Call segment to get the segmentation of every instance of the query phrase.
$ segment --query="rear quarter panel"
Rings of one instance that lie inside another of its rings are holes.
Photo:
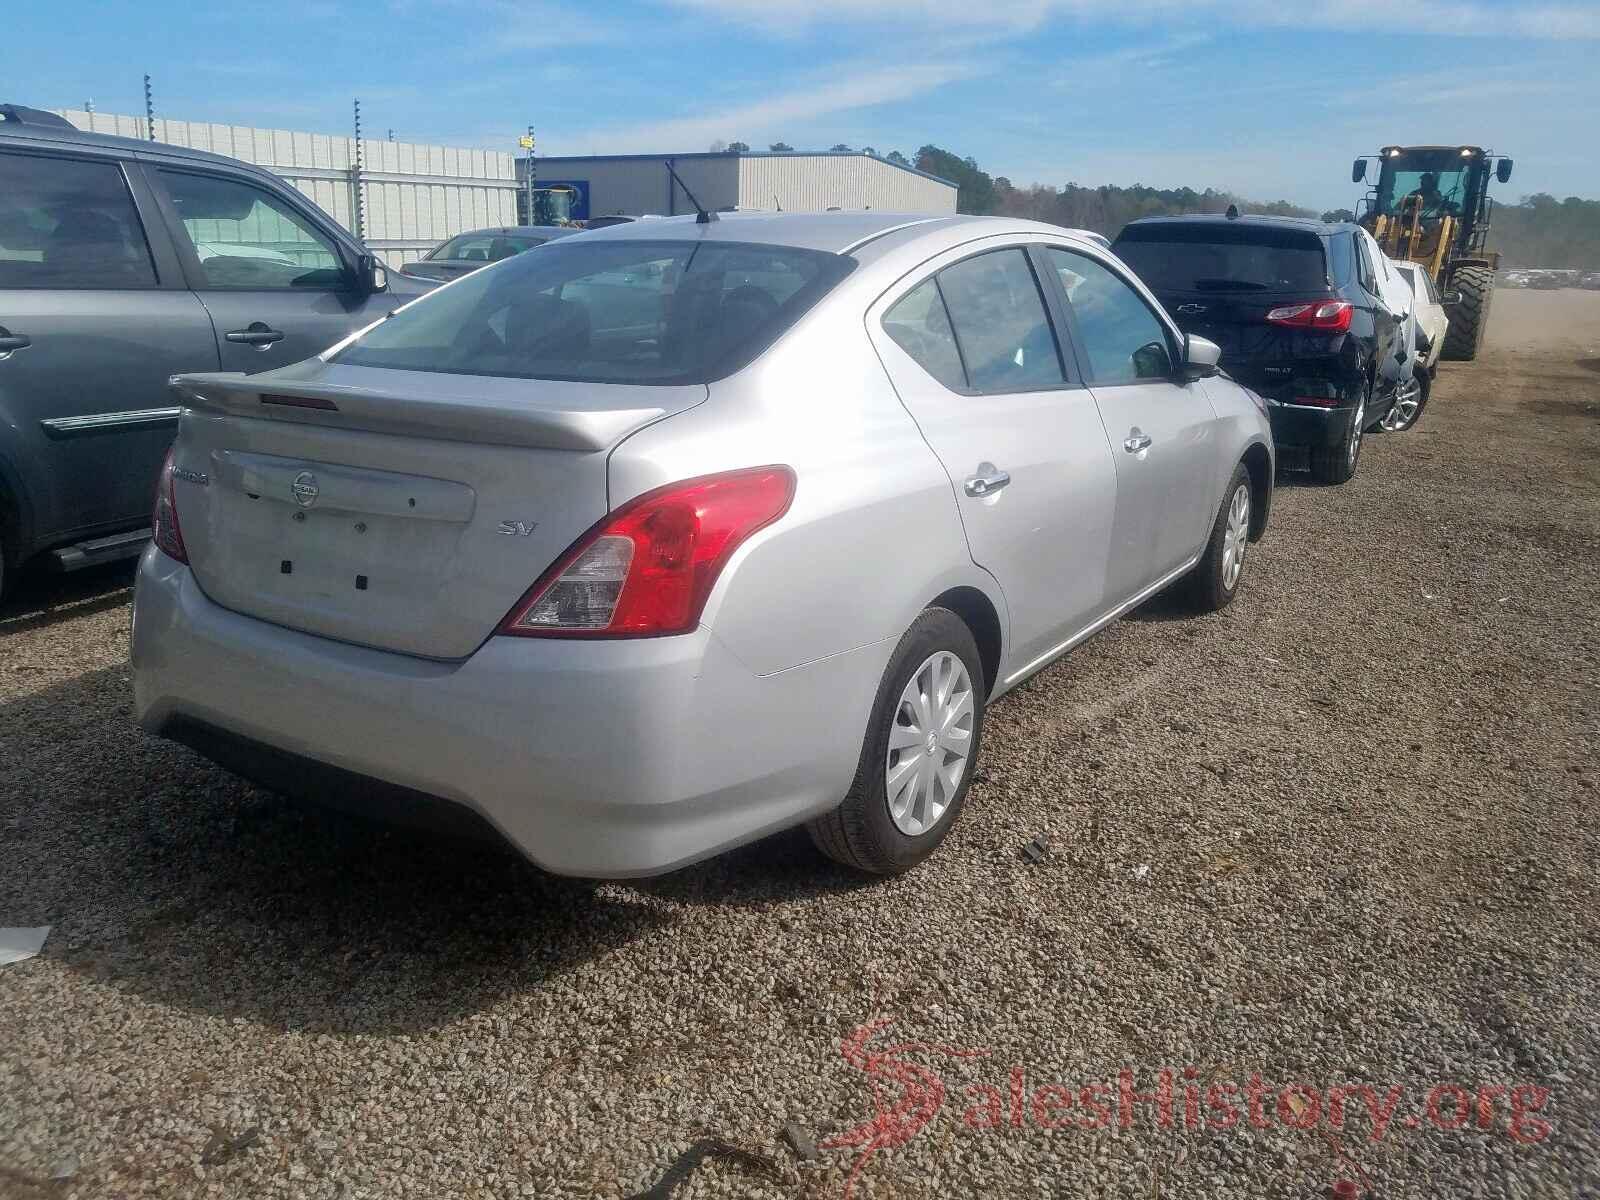
[[[655,486],[703,474],[765,464],[788,464],[798,479],[791,511],[742,546],[719,579],[702,620],[754,672],[765,675],[880,642],[882,660],[928,602],[952,586],[974,586],[989,596],[1005,628],[1005,607],[993,579],[971,562],[949,478],[900,404],[861,324],[862,301],[848,287],[819,306],[749,368],[712,385],[707,403],[634,434],[612,454],[609,503],[614,507]]]

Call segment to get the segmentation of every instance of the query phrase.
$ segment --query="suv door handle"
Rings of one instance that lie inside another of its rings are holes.
[[[264,348],[284,339],[285,333],[270,328],[265,323],[257,321],[242,330],[229,331],[225,335],[226,341]]]
[[[990,463],[980,463],[977,469],[978,473],[964,481],[964,489],[967,495],[977,498],[984,498],[996,493],[1011,483],[1010,473],[998,469]]]
[[[1137,453],[1147,448],[1153,444],[1153,438],[1140,432],[1135,428],[1123,442],[1124,449],[1130,453]]]

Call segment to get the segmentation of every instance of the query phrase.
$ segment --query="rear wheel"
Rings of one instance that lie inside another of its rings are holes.
[[[902,873],[928,857],[946,836],[962,810],[980,748],[984,709],[984,674],[976,644],[966,624],[949,609],[932,608],[925,611],[902,638],[891,659],[875,699],[856,776],[848,795],[838,808],[810,822],[807,829],[819,849],[845,866],[876,874]]]
[[[1366,403],[1364,398],[1359,404],[1349,431],[1344,439],[1333,446],[1313,448],[1310,459],[1311,472],[1314,478],[1325,484],[1344,484],[1354,475],[1358,462],[1363,438],[1366,413]]]
[[[1461,294],[1461,302],[1451,314],[1441,354],[1442,358],[1454,361],[1467,361],[1475,358],[1482,344],[1487,325],[1494,290],[1494,272],[1487,267],[1465,267],[1454,272],[1449,287]]]
[[[1393,406],[1380,423],[1380,428],[1387,432],[1403,432],[1412,428],[1420,418],[1431,392],[1431,373],[1420,369],[1408,384],[1402,388]]]
[[[1249,543],[1252,508],[1250,481],[1247,470],[1241,462],[1236,468],[1225,491],[1222,505],[1216,517],[1207,547],[1200,561],[1184,581],[1184,594],[1195,609],[1204,612],[1219,611],[1233,601],[1240,584]]]

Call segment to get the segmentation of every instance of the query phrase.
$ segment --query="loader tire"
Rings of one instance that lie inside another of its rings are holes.
[[[1449,287],[1461,293],[1461,302],[1450,316],[1450,320],[1441,354],[1442,358],[1454,361],[1469,361],[1475,358],[1482,344],[1488,321],[1494,288],[1494,271],[1483,267],[1465,267],[1454,273]]]

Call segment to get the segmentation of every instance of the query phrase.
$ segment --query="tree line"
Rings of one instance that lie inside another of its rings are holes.
[[[1090,229],[1112,238],[1130,221],[1146,216],[1222,213],[1232,204],[1242,213],[1319,218],[1326,221],[1350,221],[1356,215],[1349,208],[1319,212],[1281,200],[1264,202],[1211,188],[1199,192],[1191,188],[1162,189],[1141,185],[1084,187],[1071,182],[1059,188],[1038,184],[1017,186],[1004,176],[992,177],[974,160],[928,143],[910,157],[894,150],[882,156],[870,145],[860,151],[936,175],[958,185],[957,208],[961,213],[1015,216],[1068,227]],[[1490,248],[1500,252],[1507,267],[1539,267],[1600,270],[1600,201],[1569,197],[1562,201],[1541,192],[1514,203],[1496,203],[1491,215]],[[714,143],[713,151],[750,152],[748,143]],[[793,150],[787,143],[775,142],[768,149],[777,152]],[[853,152],[850,146],[840,143],[830,148],[836,152]]]

